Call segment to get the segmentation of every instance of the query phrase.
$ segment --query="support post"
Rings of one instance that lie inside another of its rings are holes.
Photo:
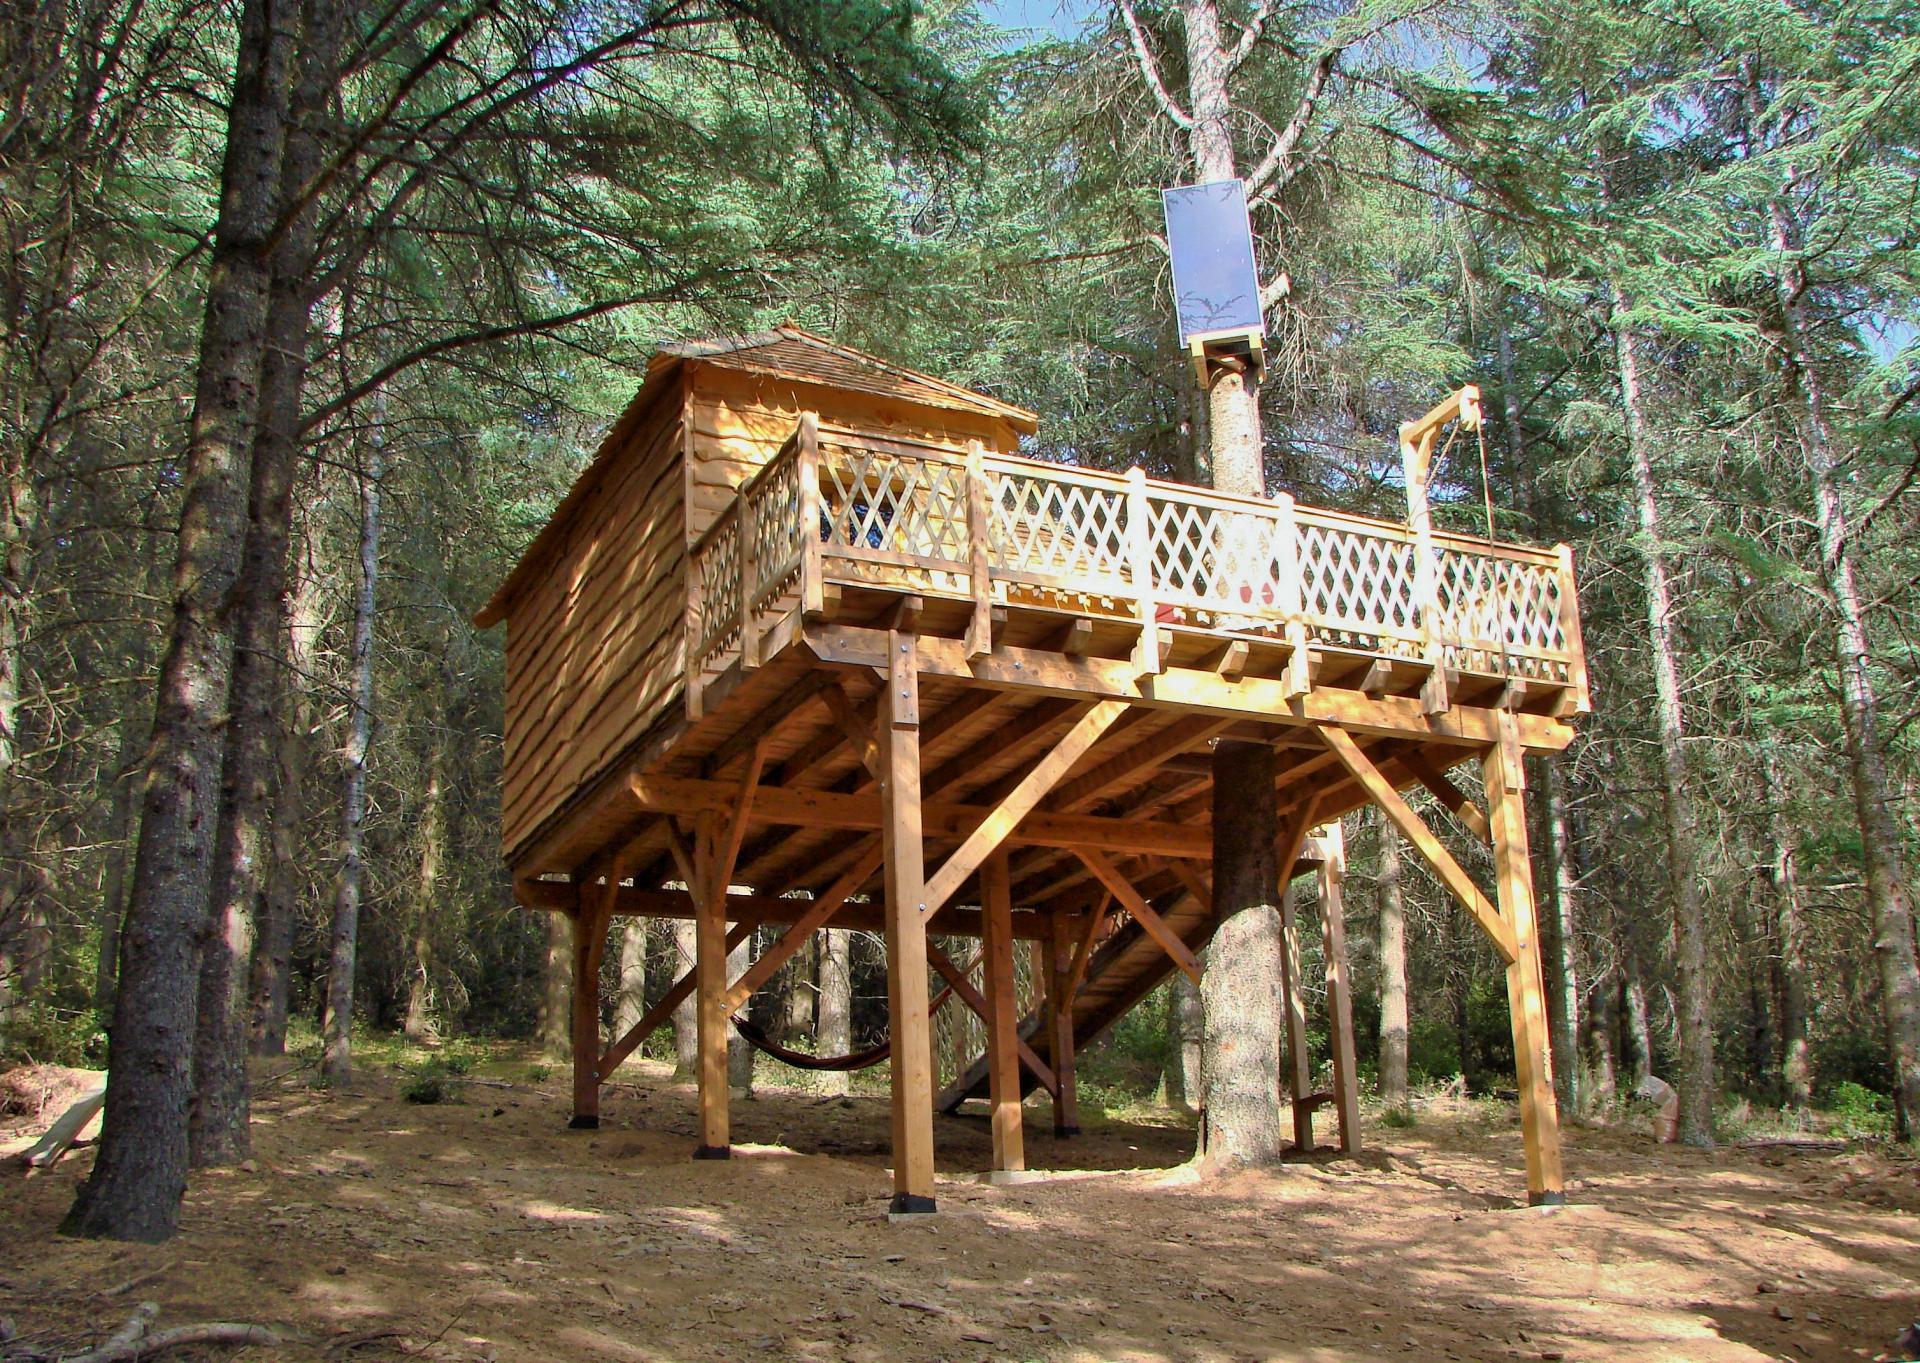
[[[988,1067],[992,1142],[992,1173],[1016,1173],[1025,1170],[1021,1085],[1017,1048],[1018,1024],[1014,972],[1009,858],[1005,849],[998,849],[984,863],[981,874]]]
[[[894,1189],[889,1216],[896,1218],[934,1213],[933,1088],[925,922],[918,694],[915,643],[912,633],[897,629],[889,632],[887,680],[881,694],[878,717],[885,873],[885,932],[891,1037],[891,1104]]]
[[[1063,930],[1060,915],[1049,916],[1046,938],[1038,945],[1044,957],[1046,997],[1045,1018],[1048,1029],[1051,1058],[1057,1084],[1053,1108],[1055,1136],[1061,1139],[1079,1135],[1075,1070],[1075,1047],[1071,1000],[1068,990],[1072,965],[1073,942]]]
[[[1303,968],[1296,899],[1288,864],[1284,866],[1280,900],[1282,932],[1282,993],[1287,1044],[1287,1065],[1284,1071],[1291,1100],[1295,1147],[1300,1154],[1310,1154],[1314,1148],[1311,1094],[1311,1068],[1307,1037],[1307,1023],[1302,972]]]
[[[1350,1155],[1360,1149],[1359,1095],[1342,893],[1345,869],[1343,825],[1333,822],[1319,832],[1324,857],[1318,872],[1320,911],[1334,1083],[1333,1096],[1338,1120],[1340,1149]]]
[[[572,954],[572,998],[571,1041],[573,1076],[571,1129],[596,1129],[599,1124],[600,994],[599,979],[611,910],[617,892],[618,868],[610,869],[604,893],[596,886],[587,887],[571,920]]]
[[[1506,969],[1515,1052],[1529,1199],[1531,1205],[1553,1205],[1565,1202],[1556,1100],[1553,1085],[1524,806],[1524,754],[1512,715],[1502,714],[1501,741],[1488,750],[1483,759],[1484,782],[1492,831],[1497,900],[1513,937],[1514,955]]]
[[[730,1131],[728,1073],[728,1027],[725,1000],[727,977],[726,885],[718,864],[722,856],[723,818],[719,811],[705,810],[696,815],[693,884],[689,886],[695,898],[696,928],[696,1024],[698,1059],[699,1142],[695,1159],[725,1159],[730,1157]]]

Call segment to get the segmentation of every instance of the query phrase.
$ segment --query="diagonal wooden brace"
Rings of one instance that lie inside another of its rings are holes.
[[[958,966],[931,941],[925,945],[928,961],[947,982],[954,995],[984,1023],[988,1021],[988,1003],[968,978],[968,970]],[[1057,1094],[1058,1083],[1051,1068],[1032,1050],[1028,1042],[1016,1033],[1014,1040],[1021,1063],[1050,1094]]]
[[[1331,725],[1320,725],[1319,733],[1338,759],[1406,839],[1417,849],[1446,887],[1475,918],[1507,966],[1513,964],[1517,954],[1514,933],[1504,918],[1418,815],[1397,792],[1345,730]]]
[[[1184,941],[1145,900],[1104,853],[1092,848],[1075,848],[1076,854],[1153,939],[1165,950],[1179,968],[1197,985],[1202,975],[1199,963]]]
[[[1048,754],[1036,763],[925,884],[920,910],[927,919],[938,913],[974,872],[1128,708],[1125,701],[1109,700],[1092,704]]]
[[[598,1078],[602,1082],[656,1030],[669,1019],[675,1010],[696,988],[696,969],[690,968],[674,982],[665,995],[636,1022],[620,1039],[613,1043],[601,1057],[596,1068]],[[728,932],[726,942],[729,951],[744,941],[754,928],[753,924],[737,924]]]
[[[723,1007],[729,1015],[735,1012],[769,979],[810,940],[815,931],[827,923],[852,893],[868,880],[879,867],[882,857],[882,840],[874,836],[864,845],[857,861],[814,901],[804,915],[794,921],[783,935],[758,958],[727,991]]]

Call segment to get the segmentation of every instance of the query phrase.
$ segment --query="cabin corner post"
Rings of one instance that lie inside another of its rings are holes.
[[[600,996],[599,977],[613,904],[619,889],[617,867],[609,870],[604,891],[592,884],[583,888],[575,911],[570,915],[572,988],[571,1003],[572,1105],[569,1129],[596,1129],[599,1125]]]
[[[1503,715],[1500,741],[1488,749],[1483,758],[1484,783],[1492,835],[1498,906],[1513,935],[1514,955],[1507,972],[1529,1200],[1532,1205],[1554,1205],[1565,1201],[1557,1105],[1553,1086],[1524,802],[1524,753],[1511,715]]]
[[[993,1173],[1011,1173],[1025,1170],[1021,1085],[1018,1050],[1018,1019],[1015,993],[1009,856],[1003,846],[987,858],[981,873],[984,980],[987,1005],[987,1044]]]
[[[888,661],[877,713],[885,891],[885,934],[891,1042],[891,1123],[894,1191],[889,1210],[890,1217],[910,1217],[934,1213],[933,1083],[926,932],[924,854],[922,833],[918,674],[915,635],[896,628],[888,633]]]
[[[705,809],[696,816],[692,894],[695,900],[696,950],[696,1018],[699,1139],[695,1159],[726,1159],[730,1157],[730,1124],[728,1083],[727,958],[728,949],[725,913],[727,888],[720,876],[722,814]]]

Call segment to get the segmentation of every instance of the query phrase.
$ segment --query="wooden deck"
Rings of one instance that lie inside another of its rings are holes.
[[[1524,754],[1564,748],[1587,699],[1572,563],[1566,552],[1435,533],[1423,514],[1401,524],[1052,464],[888,432],[861,432],[802,413],[782,446],[733,492],[664,583],[683,594],[678,700],[508,850],[517,895],[530,907],[566,912],[575,922],[575,1121],[596,1121],[599,1082],[690,992],[700,1000],[702,1152],[726,1152],[726,1019],[823,925],[886,933],[895,1064],[896,1210],[931,1209],[934,1082],[927,1060],[929,974],[988,1022],[989,1048],[939,1096],[948,1110],[985,1085],[994,1101],[997,1168],[1019,1169],[1018,1093],[1036,1083],[1053,1095],[1057,1124],[1072,1126],[1072,1056],[1175,969],[1189,970],[1213,933],[1210,748],[1223,739],[1273,748],[1283,877],[1317,865],[1337,898],[1338,819],[1377,804],[1481,925],[1509,967],[1532,1195],[1556,1200],[1560,1178],[1520,798]],[[693,918],[699,925],[699,965],[625,1037],[602,1040],[597,981],[609,919],[621,913]],[[1430,790],[1467,836],[1495,848],[1496,887],[1482,892],[1399,791]],[[1027,1017],[1015,1019],[1008,952],[1031,942],[1042,992]],[[725,951],[761,924],[788,929],[742,979],[725,977]],[[933,947],[928,934],[981,937],[982,956],[960,966]],[[1337,1103],[1349,1139],[1355,1079],[1349,1025]],[[1329,970],[1345,971],[1336,913],[1327,921]],[[1468,761],[1481,768],[1478,792],[1449,773]],[[1343,974],[1328,999],[1345,1008]]]

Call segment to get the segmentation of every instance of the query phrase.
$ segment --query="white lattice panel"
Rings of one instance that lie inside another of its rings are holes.
[[[1368,534],[1345,526],[1308,521],[1302,522],[1298,534],[1302,605],[1311,625],[1322,632],[1354,636],[1356,641],[1409,637],[1418,632],[1414,547],[1403,539]]]
[[[700,610],[698,656],[704,667],[714,668],[725,655],[740,648],[740,555],[739,517],[735,515],[717,523],[704,542],[692,565],[699,588]]]
[[[1157,600],[1191,604],[1197,608],[1264,615],[1277,612],[1279,591],[1275,551],[1278,517],[1226,505],[1211,505],[1184,498],[1148,497],[1152,589]]]
[[[748,537],[755,563],[755,605],[784,591],[800,564],[802,541],[800,464],[787,450],[756,479],[745,507]]]
[[[1126,500],[1124,489],[1060,481],[1040,475],[1017,475],[989,470],[987,477],[989,564],[994,571],[1055,580],[1073,588],[1110,588],[1127,578],[1127,546],[1123,517]]]
[[[1562,582],[1556,567],[1446,548],[1437,555],[1439,614],[1435,631],[1449,643],[1489,645],[1497,652],[1538,655],[1564,655],[1568,646],[1562,622]]]

